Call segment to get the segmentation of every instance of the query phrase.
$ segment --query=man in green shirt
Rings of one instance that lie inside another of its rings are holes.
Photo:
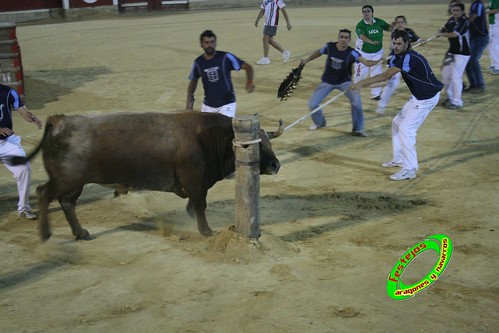
[[[373,6],[369,5],[364,5],[362,8],[362,20],[358,22],[355,29],[357,36],[356,45],[356,49],[366,60],[381,60],[383,57],[383,47],[382,43],[383,39],[383,31],[392,31],[394,27],[394,24],[389,24],[382,19],[373,17],[374,11]],[[355,67],[354,83],[356,83],[368,76],[372,77],[382,73],[382,61],[379,64],[371,67],[366,66],[361,63],[356,64]],[[371,98],[379,101],[381,93],[381,87],[376,87],[371,89]]]
[[[490,70],[493,75],[499,75],[499,12],[499,0],[489,0],[489,7],[486,12],[489,17],[489,39],[488,49],[491,60],[491,65]]]

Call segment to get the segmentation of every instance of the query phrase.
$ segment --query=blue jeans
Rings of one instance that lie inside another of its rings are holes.
[[[485,90],[485,85],[479,61],[483,53],[489,42],[489,35],[485,36],[481,36],[470,38],[470,43],[471,55],[468,63],[466,67],[466,72],[470,86],[471,87],[477,87]]]
[[[348,81],[338,85],[333,85],[323,82],[317,87],[309,101],[308,106],[310,110],[316,109],[322,102],[333,90],[337,89],[344,92],[350,85],[352,82]],[[350,101],[353,126],[353,131],[362,131],[364,128],[364,121],[360,93],[350,90],[344,94]],[[317,127],[324,127],[326,123],[322,109],[321,109],[311,115],[312,120]]]

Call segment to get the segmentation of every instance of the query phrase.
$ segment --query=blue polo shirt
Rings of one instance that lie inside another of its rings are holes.
[[[353,48],[349,47],[343,51],[338,50],[337,46],[337,42],[329,42],[320,49],[321,54],[327,55],[324,72],[322,76],[322,81],[329,84],[338,85],[351,80],[352,76],[352,64],[356,62],[356,57],[352,53],[352,51],[358,54]]]
[[[425,100],[433,97],[443,88],[444,84],[437,79],[426,59],[420,54],[412,50],[408,50],[404,55],[393,55],[390,59],[389,66],[401,69],[401,74],[411,93],[417,100]]]
[[[13,129],[12,117],[11,112],[12,107],[15,111],[24,105],[21,100],[17,92],[13,89],[7,86],[0,84],[0,127],[6,128]],[[4,135],[0,135],[0,139],[5,139]]]
[[[227,104],[234,103],[236,100],[230,73],[232,70],[239,71],[244,63],[245,62],[228,52],[220,51],[216,51],[214,57],[208,60],[202,55],[195,59],[188,79],[193,80],[202,79],[203,86],[205,95],[203,103],[208,106],[217,108]]]

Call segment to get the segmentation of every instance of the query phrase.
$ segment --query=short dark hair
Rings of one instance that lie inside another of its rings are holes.
[[[362,8],[363,11],[365,8],[370,8],[373,13],[374,13],[374,10],[372,5],[364,5]]]
[[[202,42],[204,37],[205,37],[209,38],[214,37],[216,41],[216,36],[212,30],[206,30],[202,32],[200,36],[200,42]]]
[[[455,2],[450,5],[451,9],[453,7],[458,7],[462,10],[460,11],[463,11],[465,10],[465,6],[464,3],[460,2]]]
[[[407,32],[408,31],[402,30],[396,30],[394,31],[393,32],[393,39],[397,39],[402,38],[402,40],[405,42],[403,43],[409,42],[409,46],[411,42],[411,38]]]
[[[347,29],[340,29],[339,32],[339,34],[344,33],[348,33],[350,38],[351,38],[351,31]]]
[[[396,17],[395,16],[395,21],[397,21],[399,19],[403,19],[404,23],[407,23],[407,20],[405,16],[404,15],[400,15]]]

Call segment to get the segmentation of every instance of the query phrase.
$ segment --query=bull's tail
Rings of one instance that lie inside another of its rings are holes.
[[[25,164],[36,156],[42,148],[46,138],[49,132],[52,128],[53,126],[52,122],[51,122],[47,120],[47,121],[42,139],[36,148],[29,154],[25,157],[21,156],[13,156],[8,159],[8,163],[11,165],[18,165]]]

